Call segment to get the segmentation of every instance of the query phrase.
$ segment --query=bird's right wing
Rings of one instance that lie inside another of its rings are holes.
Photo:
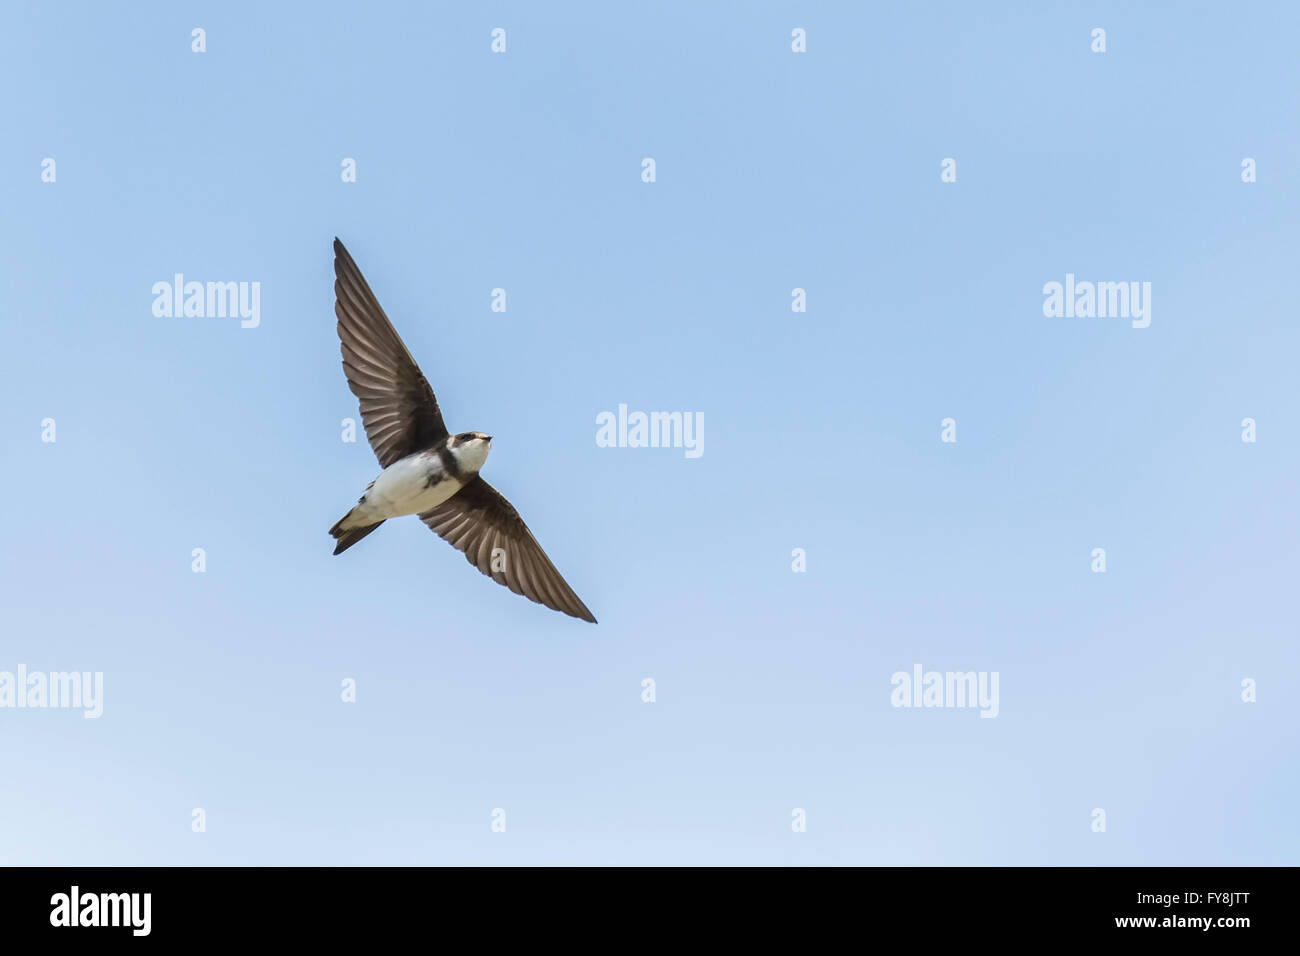
[[[448,436],[435,395],[342,243],[334,238],[337,331],[341,342],[342,362],[351,391],[358,397],[365,431],[380,464],[384,468],[410,454],[428,448]]]

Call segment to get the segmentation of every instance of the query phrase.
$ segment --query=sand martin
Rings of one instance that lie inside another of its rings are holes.
[[[331,528],[336,556],[367,536],[389,518],[416,513],[427,526],[463,553],[478,570],[519,595],[593,624],[597,620],[562,578],[511,504],[478,474],[488,454],[491,437],[478,431],[448,434],[435,395],[343,244],[334,238],[336,311],[344,372],[351,390],[357,396],[366,434],[383,470],[366,488],[357,505]]]

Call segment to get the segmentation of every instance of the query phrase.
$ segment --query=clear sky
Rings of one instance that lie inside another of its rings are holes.
[[[46,4],[8,3],[0,32],[0,238],[5,526],[0,546],[0,672],[102,672],[101,717],[70,709],[1,706],[0,862],[24,864],[667,864],[1297,864],[1299,802],[1297,260],[1300,255],[1300,7],[1293,3],[611,4]],[[366,441],[343,442],[341,421],[358,413],[341,371],[333,310],[332,237],[344,240],[438,394],[449,427],[496,436],[483,474],[514,503],[600,625],[556,614],[492,584],[414,518],[396,519],[338,558],[327,532],[379,470]],[[704,451],[598,446],[596,416],[619,407],[702,415]],[[1150,283],[1150,322],[1044,315],[1045,284],[1073,281]],[[259,282],[259,320],[154,315],[154,283]],[[997,673],[997,717],[966,707],[893,707],[894,674]]]

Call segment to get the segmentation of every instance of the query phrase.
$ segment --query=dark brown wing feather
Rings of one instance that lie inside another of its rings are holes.
[[[410,454],[430,447],[448,436],[434,393],[379,304],[349,253],[336,237],[334,241],[337,331],[341,342],[343,368],[351,390],[358,398],[365,431],[382,468]]]
[[[418,516],[435,532],[465,554],[470,563],[497,582],[533,601],[583,620],[596,623],[594,616],[567,584],[546,555],[516,511],[503,496],[479,476],[475,476],[465,487],[445,503]]]

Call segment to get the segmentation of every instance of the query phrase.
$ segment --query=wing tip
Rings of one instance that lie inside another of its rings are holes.
[[[339,282],[343,277],[345,272],[351,273],[358,270],[353,259],[341,241],[336,236],[333,241],[334,261],[334,269],[336,277],[336,284],[335,289],[337,298],[339,291]]]
[[[570,593],[578,610],[577,612],[569,611],[574,617],[588,622],[594,624],[598,623],[594,615],[581,599],[570,589]]]
[[[583,602],[574,595],[574,599],[578,610],[567,608],[555,608],[572,617],[594,624],[598,623],[596,618]]]

